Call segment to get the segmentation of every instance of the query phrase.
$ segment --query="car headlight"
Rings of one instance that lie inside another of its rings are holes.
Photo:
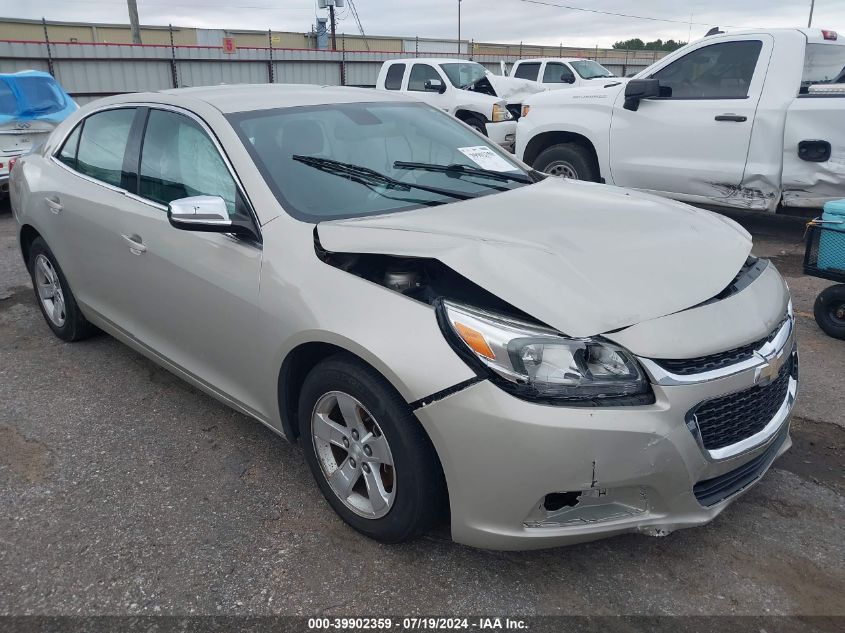
[[[493,105],[492,115],[491,120],[493,122],[499,122],[506,121],[512,119],[512,115],[508,110],[506,106],[497,103]]]
[[[642,369],[631,353],[609,342],[593,338],[569,338],[551,329],[443,299],[437,307],[441,327],[453,346],[466,361],[477,368],[485,368],[495,383],[517,396],[533,400],[554,401],[560,404],[645,404],[654,400],[651,389]]]

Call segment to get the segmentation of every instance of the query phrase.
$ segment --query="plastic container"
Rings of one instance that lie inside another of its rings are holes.
[[[824,270],[834,270],[845,271],[845,199],[825,203],[822,218],[822,231],[819,239],[818,268]]]

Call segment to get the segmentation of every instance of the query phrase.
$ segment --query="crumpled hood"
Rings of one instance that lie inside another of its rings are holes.
[[[452,204],[378,216],[322,222],[318,227],[319,242],[329,251],[435,258],[519,309],[566,334],[578,337],[596,335],[683,310],[712,298],[729,285],[751,251],[750,235],[729,219],[670,200],[613,187],[547,177],[541,183]]]
[[[546,88],[541,84],[531,80],[495,75],[488,71],[486,74],[488,80],[496,92],[498,97],[503,99],[510,103],[520,103],[530,95],[546,91]]]

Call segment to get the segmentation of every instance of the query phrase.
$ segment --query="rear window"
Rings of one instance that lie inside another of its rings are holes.
[[[535,81],[537,80],[539,75],[540,63],[535,63],[520,63],[517,68],[514,74],[515,78],[527,79]]]
[[[44,77],[18,77],[15,81],[23,101],[20,105],[22,110],[31,115],[46,115],[61,111],[67,107],[65,96],[52,79]]]
[[[801,88],[803,93],[811,85],[815,84],[836,83],[842,83],[845,79],[845,46],[832,44],[808,44],[806,48]]]
[[[390,90],[400,90],[405,69],[405,64],[393,64],[388,69],[385,81],[385,89]]]

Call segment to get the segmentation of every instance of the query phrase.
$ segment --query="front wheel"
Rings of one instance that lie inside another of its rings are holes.
[[[474,116],[468,116],[462,120],[469,126],[478,132],[484,135],[484,136],[488,136],[485,123],[480,117]]]
[[[358,531],[380,542],[395,543],[413,539],[429,528],[441,517],[445,499],[445,485],[437,457],[429,439],[404,400],[380,374],[358,359],[338,354],[318,364],[306,377],[299,401],[299,417],[305,458],[325,498],[341,518]]]
[[[814,316],[821,329],[827,334],[832,337],[845,340],[845,283],[826,288],[816,299],[814,306]]]
[[[574,143],[563,143],[548,148],[538,155],[532,166],[536,170],[554,176],[577,180],[598,182],[598,173],[592,153],[582,146]]]

